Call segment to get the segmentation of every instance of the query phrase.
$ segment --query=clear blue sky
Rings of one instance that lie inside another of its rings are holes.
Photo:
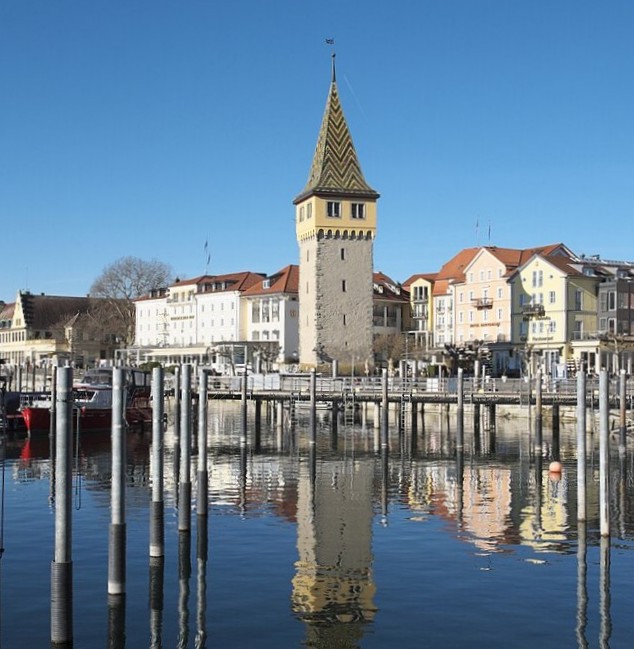
[[[182,278],[201,274],[205,268],[204,242],[208,236],[214,273],[250,270],[270,273],[298,259],[292,200],[305,185],[328,90],[331,52],[323,39],[335,38],[340,96],[367,181],[381,194],[374,266],[401,282],[413,273],[434,271],[463,247],[487,244],[520,248],[562,240],[577,252],[634,260],[634,3],[630,0],[392,0],[231,0],[2,0],[0,7],[0,299],[12,301],[18,288],[51,294],[84,294],[105,266],[126,255],[168,262]]]

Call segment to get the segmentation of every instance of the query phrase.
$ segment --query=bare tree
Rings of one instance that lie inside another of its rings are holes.
[[[172,269],[168,264],[155,260],[147,261],[134,257],[122,257],[106,267],[93,283],[90,290],[91,296],[96,297],[130,300],[140,297],[155,289],[167,286],[172,280]]]
[[[122,257],[106,267],[93,283],[89,291],[92,298],[101,298],[94,301],[90,311],[98,322],[102,323],[104,332],[116,336],[123,347],[133,343],[135,332],[135,310],[133,300],[146,294],[152,290],[165,287],[171,282],[172,270],[168,264],[155,260],[147,261],[134,257]]]

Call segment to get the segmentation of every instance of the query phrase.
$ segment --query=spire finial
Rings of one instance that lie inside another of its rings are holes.
[[[336,72],[335,61],[336,55],[334,51],[334,48],[335,42],[334,38],[328,38],[326,39],[325,40],[326,44],[332,47],[333,48],[332,55],[332,83],[336,83]]]

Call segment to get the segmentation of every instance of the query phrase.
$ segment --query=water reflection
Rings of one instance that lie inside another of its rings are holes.
[[[292,603],[295,614],[307,624],[306,643],[312,647],[357,647],[357,641],[363,636],[363,627],[374,618],[376,610],[373,600],[376,589],[372,579],[372,567],[371,534],[373,518],[372,500],[368,496],[373,491],[374,471],[372,463],[334,459],[321,462],[314,480],[311,475],[310,464],[300,464],[297,488],[297,548],[299,557],[295,565],[295,575],[292,581]]]
[[[292,523],[297,555],[289,560],[290,602],[294,619],[302,622],[303,645],[315,647],[359,647],[369,627],[382,623],[379,607],[383,584],[377,576],[376,534],[405,533],[415,526],[421,538],[432,536],[430,521],[441,522],[438,543],[455,542],[471,556],[518,555],[523,561],[545,564],[545,552],[570,556],[571,566],[576,561],[576,611],[573,592],[569,627],[581,649],[588,646],[588,602],[594,602],[594,619],[600,617],[600,644],[607,647],[613,636],[613,608],[610,574],[610,539],[597,539],[598,503],[596,480],[588,481],[588,524],[576,523],[575,427],[561,420],[558,436],[550,437],[548,427],[532,430],[527,420],[500,420],[492,427],[489,413],[484,412],[477,428],[470,412],[465,418],[463,452],[457,449],[458,422],[444,410],[421,417],[417,425],[390,428],[389,450],[376,444],[376,430],[366,413],[354,427],[322,415],[318,423],[317,445],[310,445],[308,431],[300,416],[296,430],[280,429],[273,421],[263,420],[257,444],[240,444],[239,417],[214,409],[209,417],[209,500],[212,511],[239,518],[243,532],[252,520],[267,517],[286,527]],[[165,618],[176,621],[178,647],[204,647],[207,642],[207,605],[220,595],[208,586],[207,517],[197,517],[195,580],[196,600],[189,603],[192,574],[191,535],[187,532],[178,533],[178,588],[163,594],[165,563],[150,561],[149,616],[151,647],[162,647]],[[108,436],[91,435],[79,440],[78,465],[95,507],[109,508],[110,449]],[[609,506],[620,539],[633,538],[632,453],[614,459]],[[11,468],[16,483],[50,478],[48,438],[8,440],[6,453],[16,459]],[[127,497],[129,510],[146,511],[149,507],[148,434],[128,436]],[[166,437],[165,494],[174,506],[178,476],[177,446],[167,433]],[[125,610],[111,605],[109,612],[109,646],[123,646]],[[588,591],[588,547],[600,554],[599,595]],[[548,474],[548,462],[557,456],[565,466],[562,475]],[[589,475],[593,474],[592,453],[596,439],[589,437]],[[176,597],[168,616],[164,613],[164,597]]]

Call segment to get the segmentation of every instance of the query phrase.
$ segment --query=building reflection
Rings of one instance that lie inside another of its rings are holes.
[[[372,461],[329,460],[321,461],[312,481],[310,464],[300,464],[297,489],[297,545],[299,558],[295,565],[296,572],[292,582],[292,604],[295,614],[306,623],[306,645],[317,648],[336,647],[357,647],[364,633],[364,626],[373,620],[377,609],[374,602],[376,588],[372,578],[372,526],[374,514],[372,504],[374,465]]]

